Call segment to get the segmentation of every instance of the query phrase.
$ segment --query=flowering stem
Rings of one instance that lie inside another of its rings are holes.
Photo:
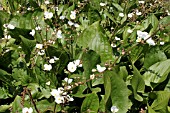
[[[21,93],[22,95],[22,99],[21,104],[23,108],[24,106],[24,100],[26,92],[26,87],[22,88],[25,90]]]
[[[122,54],[118,57],[117,57],[111,66],[112,68],[115,64],[116,66],[116,62],[119,61],[117,60],[128,53],[135,47],[139,44],[141,43],[134,43],[136,44],[132,45],[132,47],[130,47],[126,52],[125,50],[125,54]],[[151,34],[153,35],[150,35],[147,39],[143,40],[146,41],[153,36],[160,30],[162,30],[160,29],[165,27],[168,26],[170,26],[170,23],[167,24],[163,26],[161,26],[161,28],[160,27],[154,32]]]
[[[31,102],[32,102],[37,113],[41,113],[40,112],[37,108],[35,102],[32,97],[31,93],[29,89],[26,89],[27,92],[31,100]]]

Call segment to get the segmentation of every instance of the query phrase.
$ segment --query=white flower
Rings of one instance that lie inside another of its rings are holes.
[[[6,39],[10,39],[12,37],[9,35],[5,35],[4,39],[5,38]]]
[[[77,28],[81,25],[78,24],[76,23],[73,25]]]
[[[134,31],[130,29],[127,30],[128,33],[132,33]]]
[[[57,34],[57,38],[62,38],[62,31],[60,30],[58,30]]]
[[[165,43],[164,42],[160,42],[160,45],[164,45]]]
[[[55,61],[53,58],[49,60],[49,64],[50,62],[51,64],[56,62]]]
[[[67,96],[67,100],[70,101],[74,101],[74,98],[73,98],[68,95]]]
[[[100,6],[106,6],[106,3],[100,3]]]
[[[111,112],[114,113],[118,112],[119,110],[116,106],[112,106],[111,108]]]
[[[91,76],[90,74],[90,79],[94,79],[95,77],[95,75],[93,73]]]
[[[47,83],[46,81],[46,85],[50,86],[48,85],[50,85],[50,81],[48,81]]]
[[[64,20],[65,18],[65,16],[60,16],[59,19]]]
[[[66,78],[63,80],[69,84],[74,80],[72,79],[70,79],[66,77]]]
[[[52,69],[52,65],[50,64],[44,64],[44,70],[49,71]]]
[[[40,50],[39,52],[38,50],[38,55],[42,55],[41,56],[45,54],[45,50]]]
[[[7,28],[8,24],[4,24],[3,27],[6,28]]]
[[[68,24],[71,26],[75,24],[71,21],[68,21]]]
[[[119,13],[120,18],[121,17],[124,17],[124,14],[123,13]]]
[[[70,18],[71,19],[75,19],[76,17],[76,12],[75,11],[71,11]]]
[[[54,10],[59,11],[59,8],[57,7],[54,8],[56,9]]]
[[[62,96],[56,96],[55,98],[55,102],[58,104],[64,103],[64,97]]]
[[[68,90],[71,89],[71,86],[66,86],[67,91]]]
[[[115,36],[115,40],[118,40],[116,41],[121,40],[120,38],[116,37]]]
[[[153,39],[151,38],[150,38],[147,40],[145,41],[150,45],[155,46],[156,45]]]
[[[43,2],[47,5],[51,3],[47,0],[45,2]]]
[[[10,29],[14,29],[16,27],[11,24],[9,24],[6,26]]]
[[[96,65],[97,67],[97,71],[101,73],[105,71],[106,69],[106,67],[101,67],[100,65]]]
[[[33,109],[31,107],[29,108],[25,107],[22,109],[22,113],[33,113]]]
[[[55,41],[53,40],[48,40],[48,43],[53,44],[55,44]]]
[[[77,67],[76,64],[72,63],[74,62],[69,62],[68,66],[67,64],[67,69],[71,72],[72,72],[76,71]]]
[[[42,49],[43,48],[43,44],[36,44],[36,48],[38,49]]]
[[[146,2],[144,1],[138,1],[140,4],[144,4]]]
[[[137,10],[136,13],[136,15],[142,15],[142,13]]]
[[[63,87],[60,87],[57,89],[60,93],[61,95],[63,93],[64,89]]]
[[[133,13],[129,13],[128,16],[130,18],[134,17],[133,16]]]
[[[55,55],[54,58],[55,61],[59,60],[59,57],[58,59]]]
[[[30,11],[31,9],[31,7],[28,7],[27,10]]]
[[[139,12],[136,12],[136,15],[141,15],[143,13]]]
[[[111,46],[111,47],[115,48],[116,46],[117,45],[112,43]]]
[[[74,63],[76,66],[81,67],[82,67],[81,61],[78,59],[79,60],[75,60]]]
[[[92,69],[92,72],[96,72],[97,70],[96,69]]]
[[[33,36],[35,35],[35,30],[33,28],[32,30],[29,34]]]
[[[167,9],[165,12],[166,12],[169,17],[170,13]]]
[[[138,43],[142,41],[142,38],[137,38],[136,42],[138,42]]]
[[[42,27],[38,26],[34,29],[37,30],[41,30],[41,28]]]
[[[53,13],[51,12],[49,12],[45,11],[44,14],[45,19],[51,19],[53,17]]]
[[[52,89],[52,92],[51,90],[50,94],[55,97],[60,96],[60,94],[64,93],[60,90],[54,89]]]
[[[137,32],[138,38],[141,38],[145,40],[151,36],[146,32],[143,32],[139,30]]]

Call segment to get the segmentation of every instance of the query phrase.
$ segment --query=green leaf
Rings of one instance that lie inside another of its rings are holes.
[[[159,113],[168,113],[168,109],[167,108],[170,97],[170,92],[164,91],[160,91],[156,92],[157,97],[154,101],[151,106],[153,110],[154,110]]]
[[[13,25],[18,28],[27,29],[34,29],[35,27],[35,20],[32,18],[39,18],[37,19],[36,19],[36,23],[40,24],[40,25],[44,26],[45,23],[43,19],[44,17],[44,16],[43,12],[37,11],[32,12],[34,13],[30,12],[32,13],[27,13],[23,16],[18,16],[18,15],[12,18],[9,23]]]
[[[15,98],[14,102],[12,104],[12,113],[21,112],[22,110],[21,100],[22,100],[20,96],[17,95]]]
[[[106,104],[110,96],[111,92],[111,84],[110,75],[108,75],[104,74],[104,85],[105,93],[104,98],[105,104]]]
[[[95,54],[97,53],[92,50],[90,50],[88,51],[83,53],[82,58],[83,65],[84,71],[84,77],[85,75],[86,79],[90,79],[90,76],[92,72],[93,67],[94,68],[96,68],[96,66],[99,62],[100,64],[100,56],[97,54]],[[89,83],[88,81],[88,86],[91,87],[90,81]]]
[[[100,85],[98,84],[103,84],[104,83],[103,78],[96,78],[98,79],[94,79],[92,85],[93,86]]]
[[[98,9],[99,10],[101,6],[100,5],[100,1],[102,0],[93,0],[89,2],[91,3],[89,4],[93,7],[91,8]]]
[[[33,78],[31,79],[26,70],[22,69],[14,68],[12,71],[12,76],[17,82],[21,82],[21,84],[25,86],[26,84],[27,86],[29,82],[33,79],[35,78]]]
[[[151,83],[160,83],[164,81],[167,77],[170,71],[170,59],[166,59],[168,60],[161,61],[156,63],[149,67],[149,69],[148,69],[149,71],[146,71],[143,76],[144,78],[145,83],[147,86],[151,86]]]
[[[101,20],[100,13],[99,14],[98,10],[92,9],[93,8],[89,9],[88,14],[88,20],[90,20],[90,24],[91,24],[97,21]]]
[[[83,32],[77,40],[77,43],[78,45],[83,47],[84,48],[88,48],[93,50],[98,53],[101,57],[101,61],[104,62],[112,60],[114,60],[114,58],[112,52],[112,47],[111,47],[109,42],[106,36],[102,27],[100,26],[99,21],[94,23],[93,24],[83,31]]]
[[[9,98],[9,94],[7,90],[2,87],[0,87],[0,99],[5,99]]]
[[[118,11],[123,12],[123,8],[118,4],[116,3],[112,3],[112,4]]]
[[[49,111],[53,111],[55,106],[55,105],[54,101],[53,103],[51,103],[47,100],[42,100],[38,102],[37,101],[36,105],[40,112],[43,113]],[[56,108],[56,112],[61,110],[61,106],[59,105],[57,105]]]
[[[81,113],[87,113],[88,112],[93,113],[97,113],[97,112],[99,108],[99,99],[97,95],[98,94],[93,93],[89,95],[84,99],[84,100],[81,107]]]
[[[148,109],[148,113],[157,113],[148,105],[147,104]]]
[[[104,14],[110,19],[117,25],[117,23],[114,17],[115,16],[113,16],[106,10],[105,9]]]
[[[79,87],[78,85],[77,92],[75,94],[71,94],[75,97],[79,97],[80,98],[85,97],[90,94],[84,94],[82,93],[86,90],[87,86],[85,85],[80,85]]]
[[[126,66],[121,66],[119,71],[118,74],[122,77],[125,82],[128,76],[128,72],[126,68]]]
[[[123,18],[122,18],[120,23],[122,24],[126,21],[127,17],[126,13]]]
[[[12,106],[10,105],[1,105],[0,108],[0,112],[6,113],[6,111]]]
[[[10,83],[13,79],[11,75],[12,74],[10,74],[5,71],[1,69],[0,70],[0,79],[1,81],[6,83],[6,84],[10,85]]]
[[[170,26],[167,24],[170,24],[170,16],[168,16],[164,17],[164,18],[160,20],[159,24],[165,26],[165,29],[168,30],[170,29]]]
[[[145,50],[143,46],[141,45],[137,46],[136,46],[131,50],[130,59],[132,63],[135,63],[143,54],[144,49]]]
[[[143,99],[140,95],[136,94],[139,92],[140,93],[144,93],[145,87],[145,83],[142,76],[135,66],[133,64],[133,78],[132,76],[131,84],[132,86],[135,99],[139,101],[143,101]]]
[[[40,98],[44,97],[42,93],[43,92],[38,91],[40,90],[40,86],[38,84],[34,83],[30,83],[27,87],[31,92],[33,100],[34,99],[42,99]]]
[[[165,89],[163,90],[168,91],[169,91],[170,93],[170,79],[166,85]],[[169,79],[168,77],[167,79]]]
[[[154,47],[152,48],[146,52],[145,58],[144,61],[144,67],[147,68],[148,68],[152,65],[156,63],[167,59],[167,58],[164,52],[163,52],[158,48],[160,47]]]
[[[125,113],[127,112],[129,107],[128,104],[129,106],[128,97],[128,88],[127,88],[126,84],[121,77],[114,72],[112,71],[106,71],[104,74],[104,76],[108,76],[110,77],[111,85],[111,94],[112,106],[117,106],[118,110],[119,108],[119,113]],[[107,94],[107,91],[106,92]]]
[[[104,95],[101,95],[101,100],[99,106],[99,112],[105,112],[105,100]]]
[[[150,33],[151,34],[153,33],[157,30],[159,22],[157,18],[154,14],[152,14],[149,19],[150,19],[150,22],[152,26],[152,30],[151,28]]]
[[[35,47],[36,43],[36,41],[34,40],[30,40],[20,35],[20,36],[22,43],[22,47],[24,51],[26,54],[30,54],[34,47]]]

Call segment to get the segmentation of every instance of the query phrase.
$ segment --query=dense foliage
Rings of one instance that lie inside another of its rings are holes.
[[[169,1],[161,0],[148,0],[144,1],[132,0],[0,0],[1,5],[0,9],[0,112],[9,113],[9,112],[16,113],[53,113],[57,112],[70,113],[143,113],[170,113],[170,108],[169,100],[170,98],[170,32],[170,12]]]

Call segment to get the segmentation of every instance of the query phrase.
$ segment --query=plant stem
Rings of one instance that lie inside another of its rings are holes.
[[[29,89],[26,89],[27,92],[31,100],[31,102],[32,102],[37,113],[39,113],[41,112],[37,109],[36,104],[32,97],[31,93]]]

